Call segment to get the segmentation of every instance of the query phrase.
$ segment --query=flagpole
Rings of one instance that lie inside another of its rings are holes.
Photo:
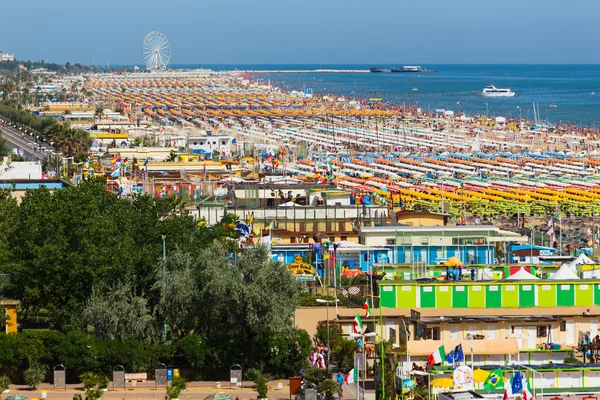
[[[559,254],[562,254],[562,217],[559,208]]]
[[[379,305],[380,323],[380,330],[381,352],[381,375],[382,391],[382,395],[381,400],[385,400],[385,352],[383,330],[382,310],[381,303],[381,298],[379,295],[379,302],[378,307]]]

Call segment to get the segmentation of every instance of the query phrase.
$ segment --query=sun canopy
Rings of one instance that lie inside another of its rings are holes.
[[[576,259],[572,261],[567,264],[571,269],[576,269],[577,265],[591,264],[595,264],[595,262],[585,254],[580,254]]]
[[[522,266],[517,272],[505,279],[508,280],[539,280],[539,278],[526,271]]]
[[[416,341],[408,341],[408,351],[411,356],[429,356],[442,345],[448,352],[461,343],[464,351],[470,354],[472,346],[474,355],[480,355],[517,354],[519,350],[517,339],[503,339],[501,340],[438,340]]]
[[[302,206],[294,202],[290,201],[289,202],[283,203],[278,206],[280,207],[302,207]]]
[[[574,280],[579,279],[579,278],[575,272],[567,265],[562,265],[557,272],[552,275],[550,279],[553,280]]]

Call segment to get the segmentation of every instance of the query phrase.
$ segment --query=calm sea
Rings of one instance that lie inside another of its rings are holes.
[[[443,109],[472,114],[485,114],[518,118],[520,112],[522,117],[533,119],[533,103],[538,104],[542,119],[553,122],[561,121],[586,126],[600,126],[600,65],[421,65],[438,73],[289,73],[271,72],[255,76],[287,90],[311,88],[313,93],[343,95],[347,97],[371,98],[375,97],[400,104],[417,105],[430,110]],[[183,65],[174,67],[197,68],[201,67],[216,70],[306,70],[325,69],[348,70],[366,70],[374,65]],[[518,94],[512,98],[484,98],[475,94],[491,83],[502,88],[509,87]],[[376,65],[389,69],[399,65]]]

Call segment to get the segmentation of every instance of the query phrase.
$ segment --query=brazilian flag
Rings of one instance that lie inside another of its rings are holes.
[[[504,382],[502,373],[502,369],[498,368],[490,373],[484,383],[484,387],[486,390],[499,389],[504,387]]]

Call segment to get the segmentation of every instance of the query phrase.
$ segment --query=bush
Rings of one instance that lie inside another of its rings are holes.
[[[301,292],[299,299],[299,306],[304,307],[323,307],[324,304],[319,303],[315,300],[320,299],[328,300],[330,301],[335,300],[335,297],[333,296],[313,295],[307,292]],[[346,304],[345,297],[338,297],[338,305],[342,306]],[[333,303],[329,305],[331,307]]]
[[[356,341],[350,340],[342,338],[338,345],[332,349],[332,355],[331,357],[339,368],[343,370],[347,371],[353,368],[354,364],[354,353],[360,351],[360,347]]]
[[[577,364],[581,362],[581,361],[576,358],[572,356],[569,356],[565,358],[563,362],[565,364]]]
[[[46,366],[38,364],[34,361],[27,370],[23,374],[24,379],[26,383],[31,389],[35,390],[39,384],[43,382],[47,370]]]
[[[332,400],[335,395],[341,395],[341,389],[337,382],[332,379],[330,374],[325,370],[310,367],[305,372],[305,380],[307,384],[314,384],[317,388],[318,393],[324,395],[325,400]]]
[[[268,382],[268,378],[266,375],[262,374],[258,374],[255,379],[256,389],[256,390],[258,394],[258,399],[263,399],[267,398],[268,387],[267,382]]]
[[[180,393],[185,390],[186,390],[187,384],[186,386],[186,381],[184,378],[180,377],[174,377],[171,382],[169,386],[167,388],[167,395],[170,399],[174,399],[178,398]]]
[[[0,379],[0,394],[9,389],[9,387],[11,383],[10,379],[6,376],[1,376]]]
[[[104,375],[100,375],[98,378],[98,387],[101,389],[107,389],[109,384],[110,384],[110,381],[108,377]]]
[[[102,397],[103,393],[102,389],[95,387],[97,388],[91,388],[86,390],[85,392],[86,400],[98,400]]]

